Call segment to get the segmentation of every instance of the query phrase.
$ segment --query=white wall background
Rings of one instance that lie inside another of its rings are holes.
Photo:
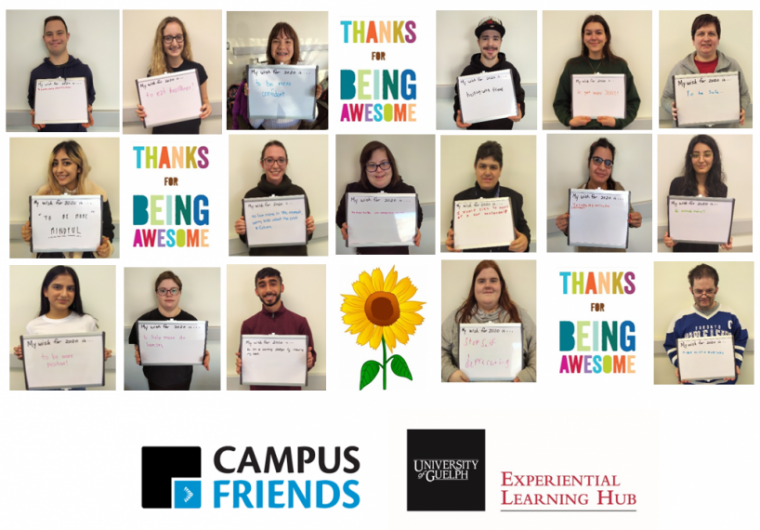
[[[226,357],[227,361],[226,373],[227,377],[235,377],[236,358],[234,354],[239,348],[241,327],[244,321],[262,310],[262,305],[255,291],[255,274],[262,268],[270,266],[280,271],[285,289],[281,299],[288,310],[306,318],[312,333],[317,360],[309,374],[325,376],[328,353],[326,347],[326,265],[295,265],[262,264],[258,265],[227,265],[227,327],[226,331],[227,345]]]
[[[694,54],[695,50],[691,38],[691,27],[695,18],[707,12],[719,18],[721,25],[721,37],[718,49],[725,54],[734,59],[740,64],[752,96],[753,76],[752,47],[752,11],[716,11],[711,9],[692,11],[659,11],[659,81],[655,104],[659,106],[659,101],[671,69],[689,54]]]
[[[89,66],[92,72],[96,96],[93,110],[116,110],[120,108],[119,93],[119,56],[120,14],[118,10],[101,11],[87,10],[56,10],[6,11],[6,110],[29,110],[27,98],[29,78],[32,70],[41,64],[49,54],[42,39],[44,21],[48,16],[57,15],[62,16],[66,22],[70,35],[67,47],[70,54]]]
[[[440,149],[441,195],[439,224],[441,241],[444,242],[452,219],[452,208],[454,197],[457,193],[474,186],[476,181],[475,176],[474,165],[478,147],[483,143],[490,140],[497,141],[502,147],[504,161],[499,184],[513,189],[522,195],[524,200],[523,212],[531,230],[533,250],[537,234],[536,211],[536,139],[534,135],[512,136],[500,136],[442,135]]]
[[[241,215],[241,200],[249,190],[257,186],[261,176],[264,172],[260,164],[261,151],[266,143],[274,139],[281,141],[286,149],[289,161],[287,172],[293,183],[303,188],[308,197],[311,213],[317,223],[332,222],[332,216],[328,209],[328,135],[295,135],[279,136],[273,135],[229,135],[229,219],[228,234],[230,239],[237,239],[238,235],[234,229],[234,223]]]
[[[202,64],[207,74],[207,93],[211,104],[221,102],[224,110],[226,99],[226,91],[222,77],[222,56],[219,52],[223,42],[222,21],[222,10],[124,10],[122,14],[123,18],[123,51],[122,106],[126,112],[132,113],[139,102],[134,80],[146,77],[150,66],[153,42],[158,25],[166,16],[174,16],[181,19],[191,40],[192,60]],[[215,116],[202,120],[200,134],[220,134],[222,130],[222,119]],[[124,123],[123,134],[144,134],[151,130],[143,128],[140,122]]]
[[[280,11],[267,12],[263,11],[228,11],[227,16],[227,42],[230,47],[226,52],[227,87],[233,84],[239,84],[245,76],[245,67],[252,60],[256,60],[260,63],[266,63],[266,48],[269,34],[273,26],[279,22],[287,22],[297,33],[301,48],[301,59],[299,64],[319,65],[319,81],[328,75],[328,51],[306,51],[302,48],[306,45],[328,45],[328,17],[326,11],[296,11],[284,13]],[[262,47],[263,53],[252,55],[233,55],[234,47],[253,47]]]
[[[543,11],[543,88],[542,105],[544,122],[558,122],[552,106],[560,76],[568,59],[581,55],[582,44],[581,31],[583,22],[590,14],[601,14],[608,23],[612,35],[611,50],[617,56],[625,59],[634,78],[634,82],[641,100],[637,118],[652,119],[652,91],[652,11]],[[659,105],[659,95],[655,103]]]
[[[436,34],[436,85],[454,85],[457,77],[469,63],[472,55],[480,52],[474,32],[478,22],[482,19],[491,16],[500,18],[506,30],[500,50],[519,72],[522,84],[536,84],[538,79],[537,40],[537,11],[437,11]]]

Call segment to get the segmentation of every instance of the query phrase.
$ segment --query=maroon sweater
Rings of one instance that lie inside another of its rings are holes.
[[[312,349],[312,353],[315,363],[317,354],[314,348],[313,337],[307,319],[288,310],[284,306],[282,302],[279,310],[273,313],[265,309],[263,305],[261,311],[243,322],[241,329],[241,335],[266,335],[270,334],[283,335],[308,335],[309,345]],[[301,390],[301,387],[279,386],[267,386],[251,385],[249,390]]]

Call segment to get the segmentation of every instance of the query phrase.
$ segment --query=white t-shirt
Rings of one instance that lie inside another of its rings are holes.
[[[97,331],[98,328],[96,320],[91,316],[87,314],[81,316],[73,312],[64,319],[51,319],[44,315],[38,317],[28,323],[26,329],[26,335],[32,335],[61,334],[90,332]]]

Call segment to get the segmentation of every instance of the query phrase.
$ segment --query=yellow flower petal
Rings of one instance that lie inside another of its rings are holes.
[[[367,321],[366,315],[362,312],[357,313],[348,313],[344,314],[343,318],[343,322],[349,325],[361,323]]]
[[[395,266],[393,266],[391,270],[387,275],[383,289],[386,292],[392,292],[396,284],[398,274],[395,270]]]
[[[398,297],[402,293],[411,285],[411,282],[407,276],[399,281],[391,292]]]
[[[403,319],[400,319],[393,325],[398,326],[406,332],[406,333],[411,335],[415,333],[415,327],[414,325],[404,321]]]
[[[383,327],[383,335],[385,339],[386,344],[391,351],[396,347],[396,341],[395,336],[390,326],[385,326],[387,327]]]
[[[417,291],[416,287],[410,283],[407,289],[402,293],[397,296],[399,303],[403,303],[411,299]]]
[[[372,323],[368,322],[369,325],[360,333],[357,339],[357,343],[362,346],[366,344],[370,339],[373,333],[375,327]]]
[[[415,312],[421,310],[425,302],[408,301],[400,304],[400,310],[402,314],[411,312]]]
[[[359,333],[363,331],[368,327],[374,326],[373,324],[367,320],[359,323],[352,324],[346,331],[352,334]]]
[[[401,344],[406,344],[409,338],[405,330],[400,326],[398,321],[397,323],[390,326],[395,336]]]
[[[380,346],[383,333],[383,326],[375,326],[370,339],[370,344],[369,342],[371,348],[376,349]]]
[[[372,279],[366,271],[361,273],[359,279],[367,288],[370,294],[376,291],[375,287],[374,287]]]
[[[421,325],[425,318],[416,313],[410,312],[402,312],[400,316],[400,320],[408,324],[415,325]]]
[[[345,303],[341,305],[341,311],[347,314],[361,313],[365,312],[364,311],[363,305],[360,307],[350,303]]]
[[[365,284],[361,281],[353,282],[353,288],[355,292],[358,296],[358,298],[365,300],[370,296],[371,292]]]
[[[377,268],[372,271],[372,283],[375,291],[383,291],[384,281],[383,274],[380,268]]]
[[[351,295],[341,295],[344,299],[344,303],[350,304],[359,307],[363,308],[365,304],[366,300],[363,299],[357,296]]]

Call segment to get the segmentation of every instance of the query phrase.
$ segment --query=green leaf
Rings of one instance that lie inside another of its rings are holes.
[[[394,374],[400,377],[403,377],[412,380],[412,375],[406,362],[400,355],[395,355],[391,362],[391,368]]]
[[[360,390],[361,390],[372,382],[375,378],[379,372],[381,368],[381,364],[376,361],[371,360],[364,363],[361,369]]]

